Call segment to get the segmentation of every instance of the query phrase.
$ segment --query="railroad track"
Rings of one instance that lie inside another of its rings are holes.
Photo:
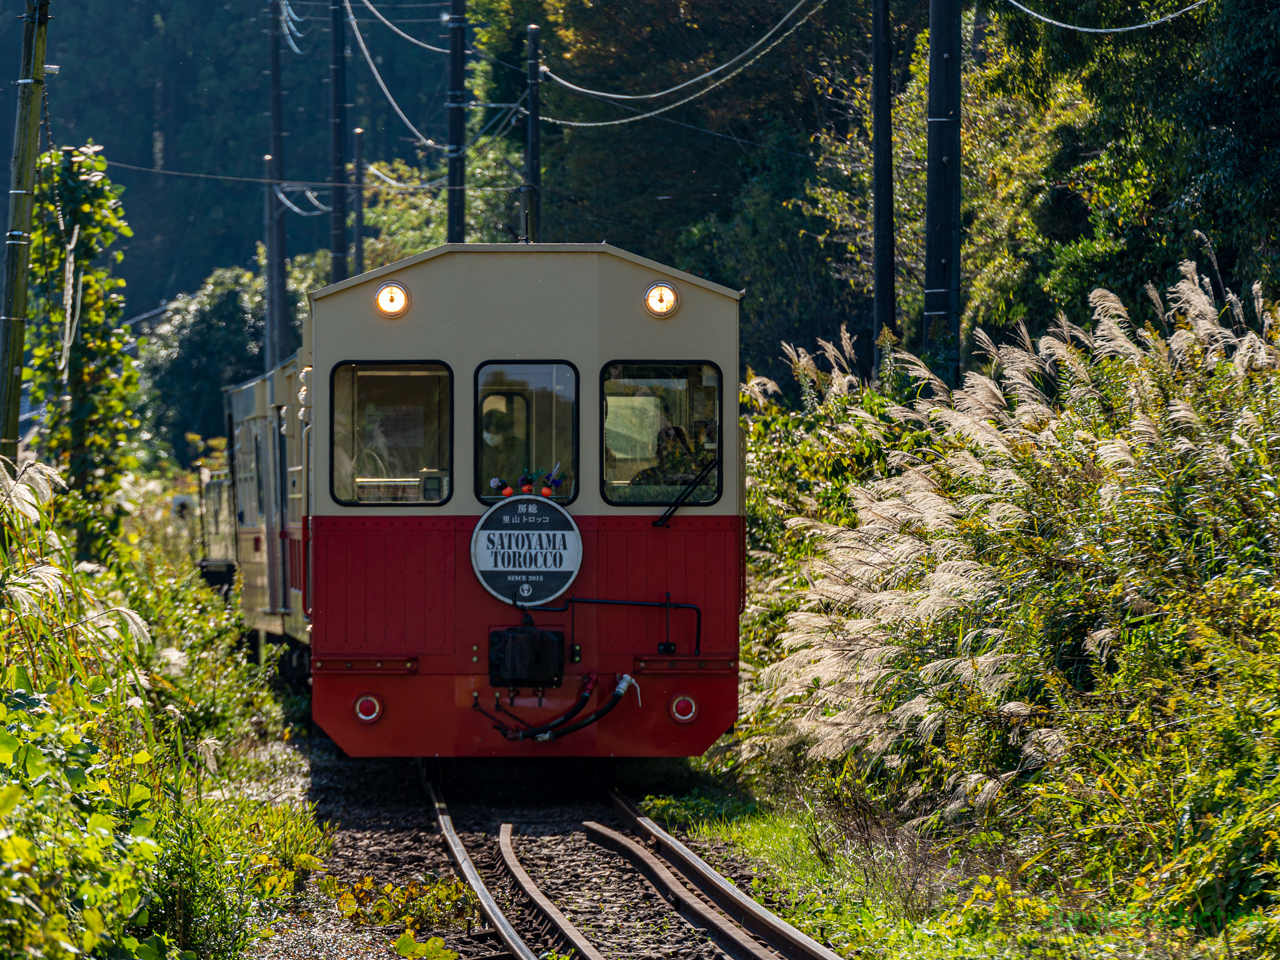
[[[614,957],[725,957],[740,960],[837,960],[838,955],[763,908],[679,841],[643,815],[623,795],[611,793],[612,811],[622,831],[588,818],[580,824],[580,831],[547,838],[517,836],[514,823],[500,823],[494,837],[491,830],[461,834],[437,790],[427,784],[440,832],[457,871],[474,890],[489,928],[479,933],[499,940],[502,948],[484,956],[489,960],[537,960],[549,951],[586,960],[609,960]]]

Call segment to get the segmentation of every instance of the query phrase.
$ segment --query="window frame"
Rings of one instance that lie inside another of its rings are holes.
[[[715,497],[707,501],[694,501],[690,498],[684,499],[680,509],[709,507],[716,505],[724,496],[725,447],[724,408],[725,396],[723,369],[713,360],[614,359],[601,366],[599,385],[599,470],[601,499],[608,506],[618,508],[668,507],[675,503],[674,499],[665,501],[623,502],[612,501],[607,494],[608,487],[604,466],[605,443],[606,401],[604,386],[608,379],[606,375],[609,368],[619,364],[642,366],[710,366],[714,368],[720,381],[717,403],[717,446],[719,451]]]
[[[331,501],[339,506],[364,508],[433,509],[446,505],[452,498],[456,489],[455,476],[456,472],[455,439],[456,402],[454,385],[455,375],[452,366],[443,360],[428,359],[398,360],[379,359],[375,360],[359,360],[345,359],[334,364],[329,373],[328,487]],[[395,501],[367,502],[345,500],[337,497],[334,485],[335,441],[335,430],[336,406],[334,402],[337,370],[346,365],[365,366],[395,366],[432,365],[444,368],[449,382],[449,399],[450,403],[448,452],[450,461],[449,492],[443,499],[433,502],[399,502]]]
[[[489,366],[506,364],[519,365],[555,364],[565,365],[572,370],[575,380],[572,448],[574,461],[578,474],[578,482],[572,496],[564,501],[552,500],[561,506],[566,507],[578,500],[582,487],[582,460],[580,452],[580,431],[582,376],[576,364],[566,359],[516,359],[483,360],[477,365],[473,374],[473,493],[479,503],[486,509],[501,501],[501,497],[491,503],[483,498],[481,492],[480,448],[482,419],[479,415],[480,401],[480,371]]]

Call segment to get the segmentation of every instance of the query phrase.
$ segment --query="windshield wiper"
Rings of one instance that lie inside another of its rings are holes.
[[[712,459],[693,478],[678,498],[672,503],[661,517],[653,522],[653,527],[664,527],[682,504],[689,498],[696,488],[706,477],[720,463],[719,459]]]

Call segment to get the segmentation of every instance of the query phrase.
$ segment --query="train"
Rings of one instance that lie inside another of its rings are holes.
[[[744,442],[737,418],[738,308],[743,293],[603,243],[595,244],[449,244],[313,291],[298,351],[272,371],[224,390],[228,429],[227,469],[203,485],[206,575],[239,577],[244,622],[264,640],[284,642],[310,684],[313,721],[348,755],[406,757],[651,757],[699,755],[732,727],[738,714],[739,617],[745,599]]]

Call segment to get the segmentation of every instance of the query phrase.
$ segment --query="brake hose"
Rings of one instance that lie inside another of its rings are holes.
[[[542,725],[523,730],[515,730],[511,728],[507,728],[501,731],[506,739],[516,741],[533,738],[559,728],[574,718],[588,703],[599,680],[594,674],[588,674],[585,678],[583,690],[578,699],[570,709],[558,717]]]
[[[618,684],[609,700],[592,714],[572,725],[558,731],[551,730],[535,735],[534,739],[539,742],[550,742],[591,725],[601,719],[615,708],[628,690],[635,682],[631,676],[624,674]],[[530,735],[531,731],[523,731],[526,736]]]

